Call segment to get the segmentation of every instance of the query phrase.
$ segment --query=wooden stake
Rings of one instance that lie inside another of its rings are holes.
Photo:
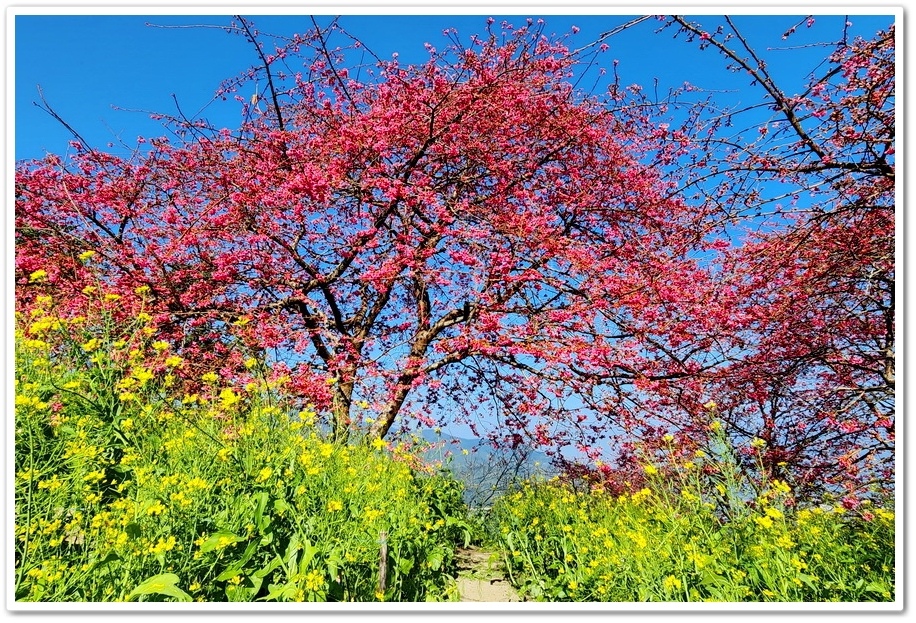
[[[384,594],[386,587],[388,549],[387,544],[387,531],[381,531],[379,540],[380,546],[379,573],[379,580],[378,591],[380,594]]]

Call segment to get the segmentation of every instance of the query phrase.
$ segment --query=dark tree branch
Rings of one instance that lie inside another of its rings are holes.
[[[248,38],[255,47],[260,58],[266,74],[271,95],[272,103],[277,120],[279,129],[283,131],[285,127],[277,92],[274,85],[272,73],[269,65],[260,43],[255,37],[251,31],[245,19],[239,14],[234,17],[240,21],[246,33]]]

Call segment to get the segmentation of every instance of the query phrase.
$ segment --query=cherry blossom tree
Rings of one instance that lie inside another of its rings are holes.
[[[651,101],[637,88],[623,88],[612,74],[606,91],[581,92],[574,79],[605,52],[601,40],[572,51],[565,38],[547,37],[541,21],[495,25],[466,42],[449,30],[450,44],[417,66],[379,58],[337,24],[295,36],[270,50],[249,21],[238,17],[229,29],[250,39],[260,63],[226,85],[220,95],[239,99],[245,121],[234,131],[181,117],[163,117],[175,138],[148,139],[127,159],[95,150],[76,135],[71,155],[18,164],[16,180],[17,305],[27,310],[38,293],[51,293],[64,311],[85,306],[90,279],[132,301],[141,295],[161,334],[185,355],[186,383],[217,365],[226,377],[244,377],[247,352],[258,352],[296,395],[322,412],[339,440],[356,431],[378,438],[415,425],[433,426],[486,413],[493,442],[557,449],[570,444],[597,459],[611,439],[621,473],[612,477],[616,487],[666,443],[687,454],[704,445],[714,416],[740,447],[759,437],[767,477],[789,478],[802,489],[856,488],[892,474],[894,398],[894,30],[867,41],[841,41],[802,94],[787,95],[729,18],[718,31],[673,15],[662,26],[723,55],[732,68],[751,77],[773,115],[747,132],[729,134],[739,112],[716,113],[708,100],[684,111],[675,92],[666,102]],[[354,50],[375,60],[369,66],[352,62]],[[240,95],[250,84],[265,85],[252,99]]]
[[[692,228],[698,214],[671,195],[655,170],[635,157],[669,151],[633,119],[622,122],[601,101],[576,93],[569,82],[579,58],[532,21],[521,27],[489,25],[486,36],[439,51],[429,47],[429,61],[416,67],[379,59],[361,80],[351,77],[341,52],[326,45],[327,32],[317,29],[268,55],[245,19],[234,26],[251,38],[263,62],[247,76],[267,80],[267,106],[247,110],[248,121],[234,134],[176,120],[184,138],[176,144],[159,138],[129,161],[74,143],[74,156],[21,165],[17,175],[17,260],[23,305],[35,290],[25,281],[32,270],[47,270],[48,283],[80,301],[79,253],[97,251],[96,265],[111,287],[126,294],[145,285],[161,331],[183,341],[188,358],[206,365],[215,357],[233,374],[221,336],[228,333],[252,347],[271,351],[279,369],[287,368],[293,390],[329,415],[337,436],[368,422],[372,436],[385,436],[400,416],[431,424],[451,408],[472,411],[483,400],[497,401],[503,433],[517,444],[522,434],[544,444],[556,441],[571,397],[591,389],[596,379],[633,382],[644,364],[664,375],[666,364],[645,351],[629,321],[645,313],[660,317],[688,282],[700,285],[705,277],[687,253],[697,242]],[[303,70],[289,75],[276,68],[292,54],[301,57]]]
[[[895,32],[893,26],[868,40],[850,40],[845,31],[799,93],[787,92],[770,70],[762,52],[753,48],[733,18],[721,18],[713,29],[680,16],[663,17],[660,32],[675,34],[709,52],[718,52],[728,70],[745,75],[761,95],[760,105],[713,113],[704,101],[695,108],[705,123],[692,134],[690,156],[680,162],[678,195],[688,201],[704,201],[718,212],[720,227],[713,230],[720,240],[735,239],[735,245],[724,244],[712,263],[718,268],[719,300],[709,303],[732,320],[727,330],[732,339],[714,346],[723,362],[702,376],[704,392],[717,404],[716,414],[727,426],[730,438],[742,447],[749,467],[762,460],[765,478],[791,478],[800,492],[848,487],[851,492],[893,486],[895,349],[895,191],[894,176],[895,90]],[[679,434],[683,440],[700,438],[710,415],[694,408],[696,401],[673,400],[668,418],[671,430],[655,430],[656,447],[663,447],[659,434]],[[811,15],[789,28],[781,38],[789,40],[798,28],[814,25]],[[760,453],[750,444],[756,439]]]

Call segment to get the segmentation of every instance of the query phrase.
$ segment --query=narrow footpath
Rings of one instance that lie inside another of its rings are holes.
[[[460,548],[457,552],[458,573],[457,582],[461,602],[521,602],[519,596],[505,576],[503,564],[496,553],[476,548]]]

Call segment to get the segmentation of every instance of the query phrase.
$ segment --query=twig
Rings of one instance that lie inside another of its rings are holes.
[[[42,104],[33,101],[32,103],[39,108],[50,115],[67,129],[87,151],[91,152],[95,151],[82,136],[59,115],[50,105],[46,100],[40,85],[36,85]]]
[[[242,24],[249,39],[254,45],[258,54],[261,59],[266,74],[271,95],[272,102],[278,122],[279,128],[282,132],[285,128],[277,93],[275,88],[271,71],[265,55],[260,44],[252,33],[247,23],[242,16],[238,15],[236,17]]]

